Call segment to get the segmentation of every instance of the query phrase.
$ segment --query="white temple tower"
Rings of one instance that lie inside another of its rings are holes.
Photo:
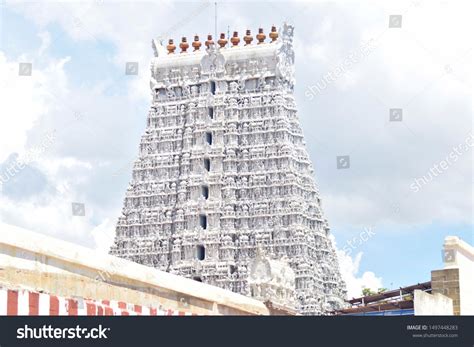
[[[321,202],[297,114],[294,95],[294,52],[292,47],[293,27],[285,24],[279,34],[274,27],[267,42],[261,28],[254,45],[249,30],[244,38],[246,45],[239,45],[237,32],[228,43],[223,33],[216,46],[209,35],[205,50],[196,35],[192,44],[194,51],[188,52],[189,45],[184,37],[180,45],[181,53],[174,53],[176,48],[171,39],[166,50],[154,41],[155,57],[151,65],[151,86],[153,101],[147,120],[147,128],[141,140],[139,155],[133,169],[133,176],[125,197],[123,210],[117,224],[115,242],[110,251],[114,255],[247,295],[251,295],[248,281],[249,267],[259,250],[272,259],[286,258],[294,273],[297,310],[304,314],[319,314],[342,306],[346,286],[341,279],[336,254],[329,236],[329,228],[321,208]]]

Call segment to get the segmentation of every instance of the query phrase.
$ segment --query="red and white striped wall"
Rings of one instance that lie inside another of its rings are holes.
[[[78,298],[67,298],[26,290],[13,290],[0,287],[0,316],[10,315],[31,316],[113,316],[143,315],[146,316],[187,316],[196,315],[189,312],[130,304],[124,302],[109,300],[93,300]]]

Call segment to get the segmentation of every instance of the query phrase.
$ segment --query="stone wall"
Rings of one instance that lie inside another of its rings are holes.
[[[0,287],[16,290],[25,289],[66,297],[74,297],[98,300],[112,300],[150,307],[160,307],[203,315],[269,315],[269,310],[262,302],[225,290],[191,280],[109,255],[97,253],[90,249],[39,234],[20,228],[0,223]]]
[[[460,301],[459,274],[459,269],[446,269],[442,270],[434,270],[431,272],[432,288],[432,292],[435,294],[441,294],[446,296],[452,299],[453,303],[453,309],[455,315],[460,315]]]
[[[453,299],[454,311],[455,315],[474,315],[474,248],[464,241],[455,236],[447,236],[444,242],[443,251],[444,269],[432,271],[432,285],[433,293],[439,293],[447,296]]]
[[[432,294],[427,293],[421,290],[414,290],[414,313],[416,316],[431,315],[453,315],[453,300],[446,296],[438,293]]]
[[[198,314],[192,312],[167,309],[155,301],[158,306],[145,306],[119,301],[103,299],[104,300],[97,300],[80,297],[66,297],[24,289],[11,289],[0,287],[0,316],[70,316],[128,316],[132,315],[159,316],[167,315],[178,316],[189,316]]]

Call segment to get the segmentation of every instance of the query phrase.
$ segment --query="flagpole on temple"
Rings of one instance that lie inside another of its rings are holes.
[[[215,33],[214,37],[218,38],[217,37],[217,2],[214,3],[215,7]]]

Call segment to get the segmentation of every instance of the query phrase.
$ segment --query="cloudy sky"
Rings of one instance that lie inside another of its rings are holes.
[[[357,295],[362,286],[392,288],[430,280],[430,270],[442,267],[441,248],[445,235],[458,235],[473,245],[472,68],[472,6],[468,2],[416,1],[324,2],[247,1],[219,2],[217,9],[217,32],[263,28],[268,31],[272,24],[280,26],[285,20],[295,24],[296,76],[296,96],[301,122],[323,200],[323,205],[339,250],[341,264],[351,295]],[[152,38],[173,38],[214,33],[214,2],[137,2],[98,0],[87,2],[17,2],[1,0],[0,79],[0,220],[103,251],[108,250],[143,130],[150,101],[149,81]],[[125,75],[126,62],[139,62],[138,76]],[[72,216],[72,202],[85,203],[85,216]]]

